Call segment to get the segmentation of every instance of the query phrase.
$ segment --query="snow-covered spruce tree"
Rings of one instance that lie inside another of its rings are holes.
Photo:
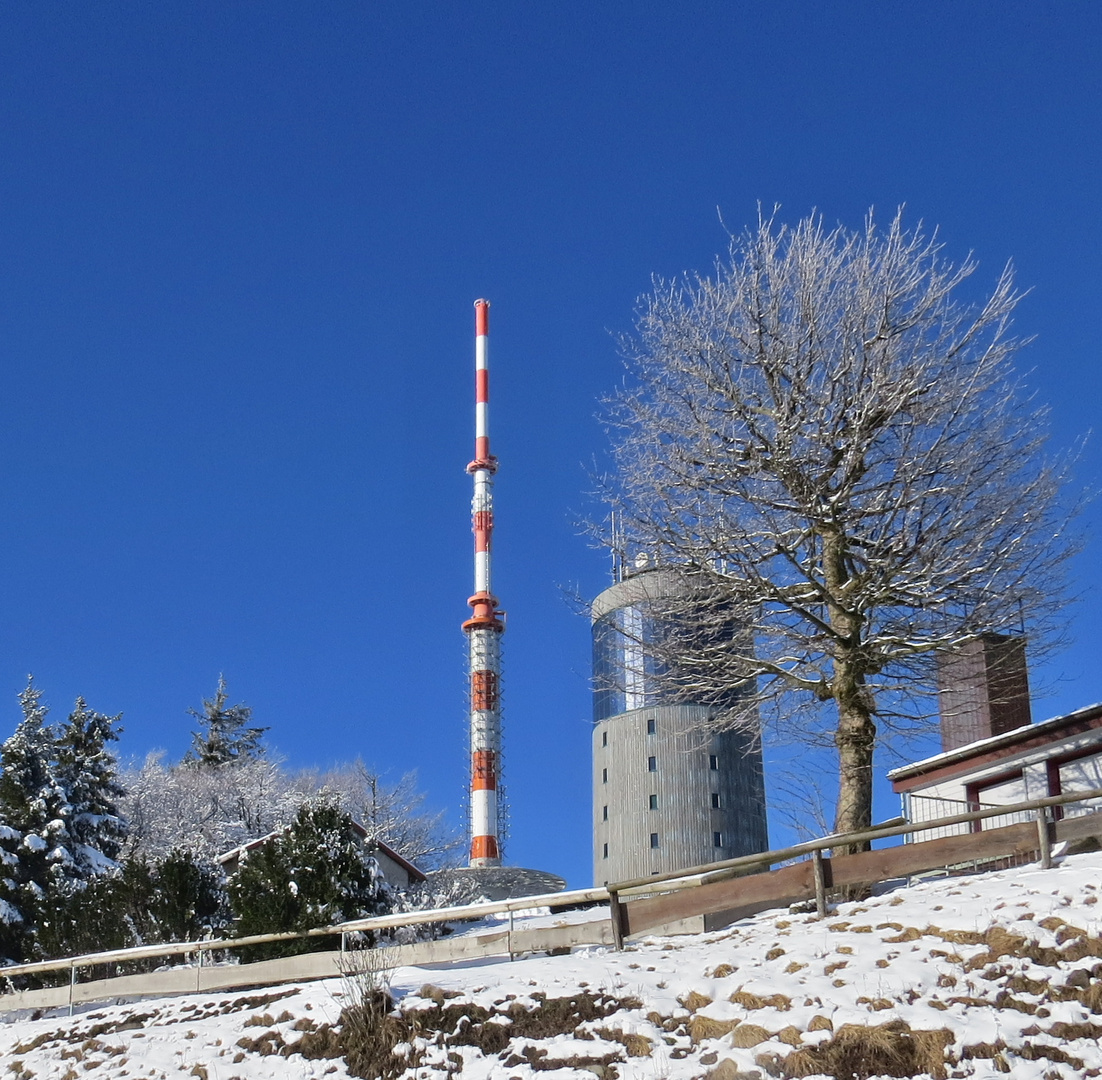
[[[259,758],[265,753],[260,740],[267,728],[249,726],[252,714],[252,709],[243,704],[227,707],[228,698],[225,678],[221,674],[213,699],[203,699],[203,711],[192,709],[188,711],[199,721],[202,730],[193,734],[193,745],[185,760],[203,766],[218,767]]]
[[[230,902],[234,915],[234,936],[305,930],[382,913],[390,909],[389,895],[368,848],[353,825],[352,817],[334,801],[325,799],[302,806],[291,826],[248,855],[229,883]],[[333,947],[324,937],[243,948],[242,960],[249,961]]]
[[[119,802],[124,792],[117,779],[118,762],[107,746],[118,739],[120,715],[112,717],[89,709],[84,699],[78,697],[73,710],[58,732],[55,742],[56,765],[55,774],[69,804],[68,841],[73,876],[83,881],[114,870],[127,833],[127,826],[119,811]]]
[[[770,219],[731,239],[729,259],[718,261],[713,275],[657,284],[639,306],[635,335],[623,342],[631,378],[610,418],[615,466],[605,494],[615,511],[616,535],[604,537],[631,561],[638,556],[685,580],[678,596],[656,599],[651,616],[663,631],[645,646],[668,671],[670,692],[715,707],[717,724],[756,730],[759,705],[793,741],[832,743],[839,763],[835,829],[846,833],[870,825],[874,750],[888,731],[901,731],[935,711],[914,692],[932,689],[936,660],[979,634],[1024,625],[1034,650],[1059,628],[1065,594],[1062,567],[1071,550],[1060,493],[1065,471],[1044,456],[1048,418],[1022,391],[1011,361],[1023,343],[1009,332],[1018,298],[1009,267],[977,305],[959,299],[975,263],[947,264],[936,238],[904,227],[899,213],[882,231],[869,215],[864,230],[826,229],[814,214],[787,228]]]
[[[121,915],[125,904],[126,882],[121,878],[118,857],[126,835],[126,824],[117,809],[122,790],[117,781],[117,761],[107,746],[118,738],[119,718],[92,711],[80,696],[64,724],[53,733],[54,775],[68,806],[66,835],[56,848],[54,866],[38,912],[34,931],[36,955],[53,957],[139,943]]]
[[[54,769],[54,735],[45,722],[48,710],[41,702],[41,693],[31,678],[19,697],[23,718],[12,735],[0,748],[0,847],[4,867],[0,876],[0,932],[4,954],[10,961],[33,958],[35,933],[42,919],[48,896],[62,886],[70,873],[71,858],[68,847],[70,807]]]

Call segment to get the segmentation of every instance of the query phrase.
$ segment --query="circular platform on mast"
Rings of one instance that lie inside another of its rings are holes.
[[[518,867],[503,866],[499,867],[467,867],[446,869],[428,872],[426,886],[430,890],[446,891],[454,904],[473,903],[483,900],[494,901],[561,892],[567,884],[564,879],[548,872]]]

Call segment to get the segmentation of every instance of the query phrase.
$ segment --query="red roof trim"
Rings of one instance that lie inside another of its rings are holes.
[[[975,748],[972,752],[966,747],[900,769],[889,775],[895,793],[903,793],[945,779],[972,771],[981,766],[1062,741],[1069,737],[1102,728],[1102,705],[1096,705],[1039,724],[1020,728],[993,739],[985,739],[971,745]]]

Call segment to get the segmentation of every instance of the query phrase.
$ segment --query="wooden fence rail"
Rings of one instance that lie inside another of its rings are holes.
[[[1043,865],[1047,863],[1052,843],[1102,835],[1102,811],[1050,822],[1047,811],[1053,807],[1102,798],[1101,788],[913,823],[890,823],[856,833],[833,835],[793,846],[654,877],[612,883],[606,887],[373,917],[303,932],[256,935],[244,938],[168,943],[9,966],[0,970],[6,978],[68,971],[68,986],[18,991],[0,995],[0,1012],[29,1008],[50,1008],[118,997],[231,989],[339,975],[347,934],[461,920],[545,907],[555,909],[609,901],[609,919],[519,931],[510,929],[378,949],[380,967],[454,962],[461,959],[600,944],[623,946],[624,939],[697,918],[697,929],[723,925],[765,909],[814,898],[823,914],[829,889],[864,886],[951,866],[1040,853]],[[307,954],[253,964],[221,965],[203,964],[204,955],[257,944],[341,935],[342,950]],[[1037,812],[1037,821],[827,858],[824,852],[1029,810]],[[78,972],[98,966],[176,956],[197,958],[194,967],[78,982]],[[773,871],[771,866],[803,858]]]
[[[1050,807],[1102,797],[1102,788],[999,808],[998,814],[982,811],[921,823],[922,829],[913,826],[891,827],[859,834],[866,838],[905,834],[1014,812],[1037,811],[1037,820],[982,831],[949,836],[879,850],[825,857],[822,851],[851,845],[858,834],[829,838],[767,854],[771,863],[786,862],[801,854],[813,857],[773,870],[759,870],[767,859],[730,860],[717,870],[702,869],[692,877],[647,886],[633,880],[626,890],[610,884],[610,913],[616,945],[621,947],[624,940],[694,916],[704,916],[702,929],[721,926],[766,909],[814,899],[820,916],[826,913],[826,896],[829,889],[859,888],[950,867],[1038,855],[1043,867],[1051,865],[1051,845],[1102,836],[1102,811],[1050,822],[1047,811]]]

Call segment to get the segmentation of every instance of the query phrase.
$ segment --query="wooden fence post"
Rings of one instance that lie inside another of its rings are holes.
[[[609,895],[610,903],[610,915],[614,947],[617,951],[621,951],[623,947],[623,907],[616,892],[610,891]]]
[[[816,909],[818,916],[823,917],[827,915],[826,876],[823,854],[821,849],[816,849],[813,854]]]
[[[1036,814],[1041,868],[1048,869],[1052,868],[1051,847],[1048,825],[1048,815],[1046,807],[1040,807]]]

